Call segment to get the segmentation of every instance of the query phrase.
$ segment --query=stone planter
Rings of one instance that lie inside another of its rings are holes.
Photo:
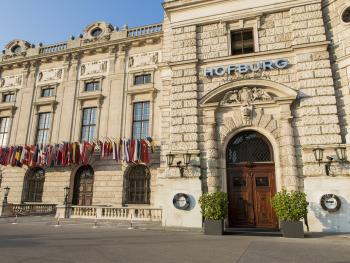
[[[224,229],[224,220],[205,220],[204,223],[204,234],[207,235],[223,235]]]
[[[303,222],[299,221],[281,221],[281,228],[283,236],[283,237],[288,238],[304,238],[304,235]]]

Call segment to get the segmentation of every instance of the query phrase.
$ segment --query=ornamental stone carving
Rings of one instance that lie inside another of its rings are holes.
[[[22,86],[23,75],[16,75],[12,76],[7,76],[0,79],[0,88],[7,88],[18,87]]]
[[[38,80],[37,78],[38,83],[42,83],[53,82],[59,82],[63,80],[63,68],[53,68],[55,69],[42,70],[38,75]]]
[[[80,70],[80,76],[82,77],[89,76],[93,76],[97,75],[106,74],[108,70],[108,66],[109,66],[108,60],[102,60],[98,61],[88,62],[81,65]]]
[[[27,55],[27,51],[30,47],[32,45],[26,41],[18,39],[17,39],[10,41],[5,47],[5,53],[3,57],[4,59],[8,59],[20,57],[24,57]]]
[[[251,88],[247,87],[243,87],[240,89],[227,92],[222,101],[221,100],[221,105],[243,104],[248,105],[255,102],[264,102],[273,100],[272,96],[265,90],[261,88],[255,87]]]
[[[136,54],[129,58],[129,67],[131,68],[135,68],[139,67],[156,65],[158,63],[159,59],[159,52],[150,52],[148,53]]]

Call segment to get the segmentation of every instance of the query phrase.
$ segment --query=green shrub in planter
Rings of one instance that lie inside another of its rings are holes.
[[[223,235],[224,226],[223,222],[228,213],[228,201],[227,194],[223,192],[219,191],[214,193],[207,193],[200,197],[199,201],[200,207],[201,205],[202,214],[205,219],[204,224],[204,234],[209,235]]]
[[[297,191],[287,192],[285,189],[275,195],[272,200],[272,204],[273,208],[276,213],[277,217],[281,220],[281,226],[284,237],[304,237],[303,224],[300,220],[304,218],[307,214],[308,203],[306,199],[306,194],[302,192]]]
[[[203,195],[199,198],[199,204],[200,204],[203,216],[205,219],[214,220],[219,220],[223,219],[227,216],[228,212],[228,201],[227,194],[223,192],[219,191],[218,192],[212,193],[207,193]]]

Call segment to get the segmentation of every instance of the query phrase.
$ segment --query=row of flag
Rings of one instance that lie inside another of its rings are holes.
[[[0,165],[6,166],[21,167],[25,165],[29,167],[37,167],[35,166],[47,167],[77,165],[81,164],[85,165],[89,163],[95,151],[99,148],[102,159],[112,159],[119,163],[120,162],[138,162],[149,163],[150,159],[149,154],[150,149],[153,153],[153,142],[151,138],[140,140],[134,140],[122,138],[117,140],[106,139],[105,141],[99,141],[79,143],[77,142],[71,143],[65,142],[60,144],[48,145],[43,145],[41,144],[20,146],[16,145],[0,148]]]

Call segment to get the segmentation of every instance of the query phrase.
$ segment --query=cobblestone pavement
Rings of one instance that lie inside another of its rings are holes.
[[[134,229],[129,230],[130,222],[98,221],[96,227],[93,220],[61,220],[57,227],[57,221],[50,217],[35,217],[31,218],[19,218],[16,225],[13,218],[0,218],[0,263],[31,263],[35,262],[52,263],[60,262],[89,263],[119,262],[132,263],[144,262],[161,263],[198,262],[202,263],[241,262],[277,263],[281,262],[350,263],[350,235],[346,234],[331,235],[313,234],[304,239],[286,239],[276,236],[254,236],[242,235],[204,236],[199,230],[181,229],[164,229],[158,224],[136,224]]]

